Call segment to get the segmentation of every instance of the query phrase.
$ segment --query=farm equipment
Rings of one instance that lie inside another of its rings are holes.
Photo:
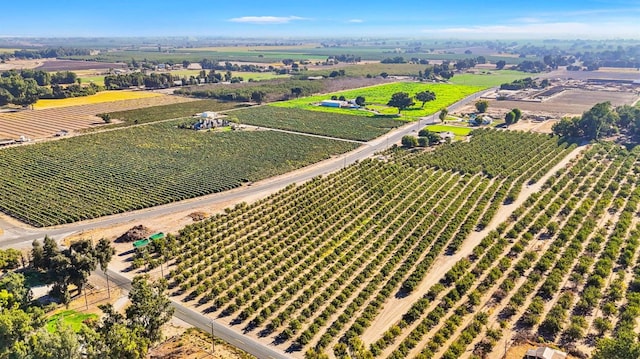
[[[138,249],[142,248],[146,246],[153,241],[164,238],[165,236],[163,232],[159,232],[152,235],[147,238],[143,239],[133,242],[133,245],[134,249]]]

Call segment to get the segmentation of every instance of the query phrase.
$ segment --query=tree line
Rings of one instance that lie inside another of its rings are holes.
[[[16,50],[12,53],[4,53],[0,54],[0,59],[5,60],[10,58],[23,59],[32,59],[51,58],[55,58],[67,56],[86,56],[90,55],[91,51],[90,49],[68,48],[59,47],[57,48],[33,49],[24,49]]]
[[[36,103],[38,99],[45,98],[62,98],[84,96],[91,95],[103,89],[99,86],[94,84],[85,87],[81,86],[80,81],[76,74],[69,71],[50,73],[45,71],[28,69],[19,71],[13,70],[7,71],[0,73],[0,106],[11,104],[25,107]]]
[[[561,137],[582,138],[589,140],[597,140],[603,137],[613,135],[619,132],[623,132],[632,137],[638,137],[640,134],[640,109],[632,106],[625,105],[614,108],[609,101],[594,105],[590,110],[584,112],[581,117],[564,118],[552,126],[553,133]]]

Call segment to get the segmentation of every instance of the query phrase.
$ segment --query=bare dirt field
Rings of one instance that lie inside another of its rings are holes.
[[[614,107],[626,104],[631,105],[638,99],[638,94],[630,92],[598,91],[590,91],[578,89],[569,89],[543,102],[507,101],[490,100],[489,108],[493,108],[509,110],[514,108],[518,108],[524,111],[539,112],[545,112],[550,114],[554,117],[577,116],[588,110],[596,104],[601,102],[610,101]]]
[[[619,68],[603,68],[596,71],[573,71],[559,70],[546,74],[540,77],[560,78],[567,79],[569,78],[578,80],[597,79],[629,80],[640,80],[640,71],[635,69]]]
[[[47,59],[42,62],[42,64],[36,67],[38,70],[51,71],[72,71],[77,70],[100,69],[121,68],[125,68],[127,65],[124,63],[112,63],[92,61],[63,60],[54,59]]]
[[[111,63],[92,61],[61,60],[55,59],[38,59],[36,60],[9,60],[5,63],[0,65],[0,71],[4,71],[14,69],[32,69],[37,68],[38,70],[51,71],[70,71],[95,69],[93,70],[116,68],[123,68],[127,65],[123,63]]]
[[[211,336],[195,329],[190,329],[186,330],[182,329],[181,331],[156,347],[151,349],[148,354],[148,358],[155,359],[153,358],[175,359],[179,358],[196,359],[202,358],[235,359],[253,358],[254,357],[219,340],[215,341],[215,352],[211,354],[212,349]]]
[[[44,60],[8,60],[4,63],[0,63],[0,71],[5,71],[13,69],[19,70],[20,69],[31,69],[42,65]]]
[[[193,101],[189,98],[174,96],[158,96],[149,98],[126,100],[67,107],[53,108],[38,110],[26,110],[9,113],[0,113],[0,133],[4,134],[2,138],[16,138],[23,135],[35,140],[53,136],[62,129],[70,132],[92,127],[101,126],[105,124],[100,118],[96,117],[97,114],[108,112],[134,109],[154,106]]]

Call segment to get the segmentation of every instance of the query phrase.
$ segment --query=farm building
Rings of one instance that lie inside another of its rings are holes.
[[[551,348],[545,347],[539,347],[535,349],[531,349],[526,352],[525,359],[563,359],[567,357],[567,354],[563,352]]]
[[[361,107],[356,104],[355,105],[355,100],[353,100],[353,104],[351,101],[333,100],[325,100],[321,101],[320,106],[328,107],[341,108],[357,108]]]
[[[199,114],[199,118],[200,117],[204,119],[214,119],[217,117],[217,113],[213,111],[206,111],[204,112]]]
[[[334,100],[323,100],[320,104],[320,106],[329,107],[339,108],[347,105],[346,101]]]
[[[221,119],[217,119],[206,118],[198,120],[192,127],[196,130],[205,130],[220,127],[225,127],[230,125],[228,120]]]

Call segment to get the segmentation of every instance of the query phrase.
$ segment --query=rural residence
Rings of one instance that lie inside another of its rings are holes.
[[[558,350],[553,349],[548,347],[539,347],[535,349],[531,349],[526,352],[525,359],[565,359],[567,356],[567,354]]]

